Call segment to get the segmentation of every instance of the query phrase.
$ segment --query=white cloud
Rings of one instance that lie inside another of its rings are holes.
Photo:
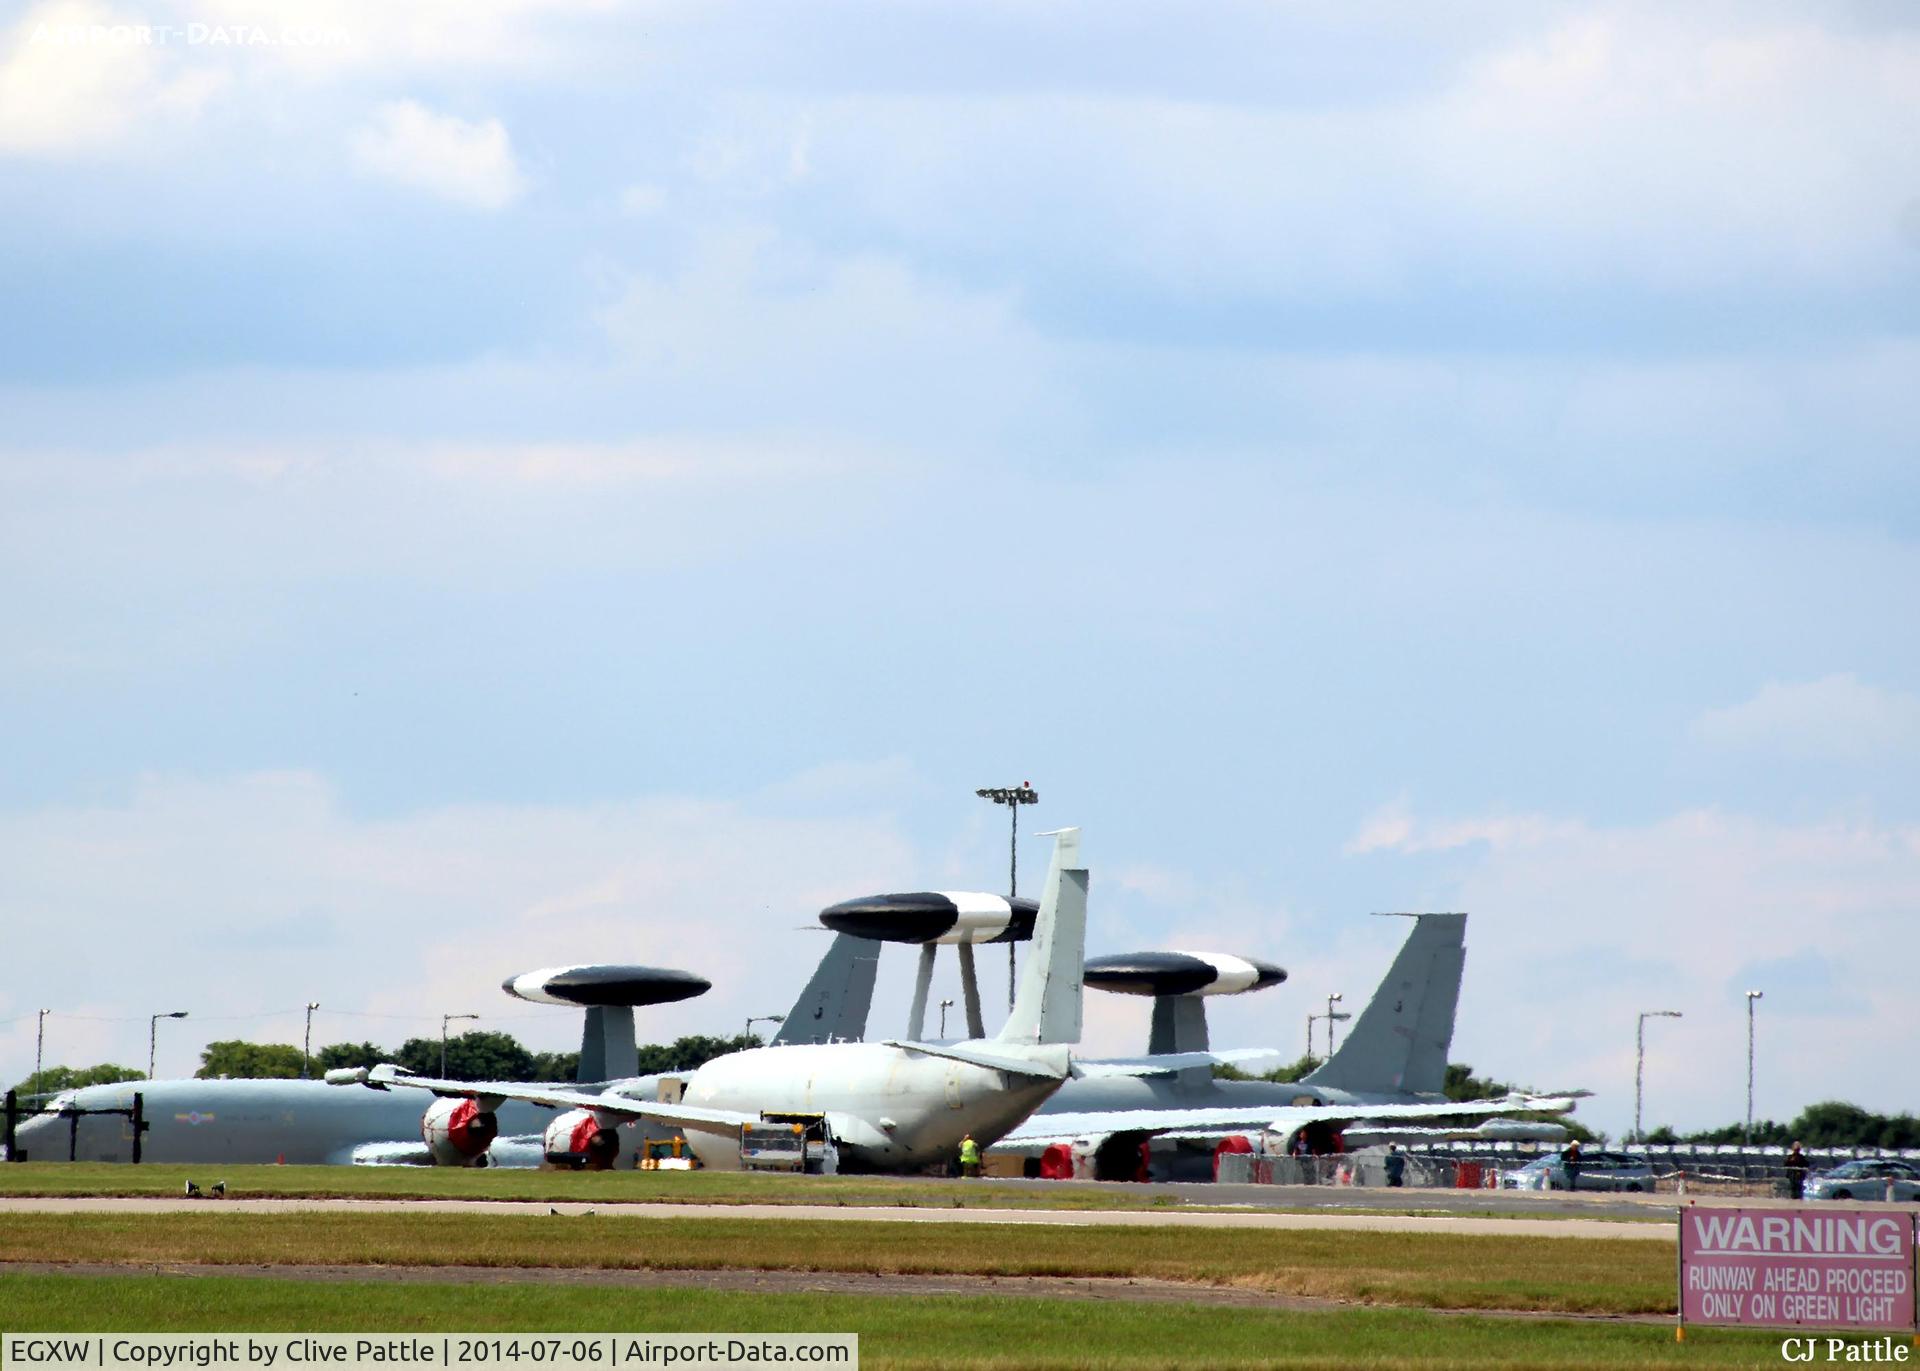
[[[1676,1007],[1686,1015],[1650,1045],[1649,1082],[1660,1082],[1647,1119],[1702,1127],[1739,1118],[1744,1108],[1745,1030],[1743,988],[1763,989],[1758,1112],[1785,1119],[1818,1099],[1841,1097],[1884,1111],[1910,1107],[1920,1074],[1912,1055],[1888,1049],[1920,1035],[1920,1011],[1909,991],[1913,909],[1920,906],[1920,828],[1835,821],[1795,826],[1714,810],[1690,810],[1644,826],[1608,827],[1537,815],[1367,821],[1349,848],[1377,863],[1404,856],[1447,853],[1444,878],[1414,877],[1470,913],[1468,981],[1454,1056],[1480,1067],[1545,1087],[1587,1086],[1600,1095],[1582,1110],[1616,1134],[1630,1124],[1634,1029],[1639,1010]]]
[[[432,111],[413,100],[383,104],[372,123],[354,134],[351,147],[356,164],[366,172],[401,185],[421,189],[454,203],[485,210],[500,210],[522,195],[526,184],[515,158],[507,131],[497,118],[471,122]]]
[[[906,420],[919,441],[930,431],[951,442],[959,431],[1017,422],[1025,433],[1060,403],[1057,387],[1047,384],[1060,357],[1021,317],[1020,302],[1012,292],[969,290],[922,273],[901,257],[867,253],[831,256],[761,225],[736,225],[710,235],[680,270],[632,275],[601,321],[625,360],[645,382],[684,404],[693,396],[710,412],[762,421],[833,423],[843,415],[862,423]]]
[[[64,1015],[124,1016],[128,1022],[50,1021],[49,1061],[144,1059],[146,1015],[157,1007],[192,1011],[169,1036],[170,1069],[183,1071],[205,1041],[229,1036],[284,1042],[299,1031],[298,1005],[322,1002],[316,1035],[396,1043],[445,1011],[480,1012],[542,1048],[573,1046],[579,1026],[568,1014],[533,1017],[496,988],[509,974],[571,960],[627,961],[688,969],[712,979],[714,990],[685,1006],[642,1014],[644,1035],[736,1031],[745,1014],[784,1011],[825,942],[796,930],[824,906],[851,893],[911,886],[916,862],[890,821],[877,816],[661,796],[592,805],[456,805],[395,818],[355,817],[317,776],[295,772],[214,779],[148,778],[127,802],[0,813],[0,886],[9,912],[8,965],[33,968],[33,1003],[0,990],[0,1020],[50,1006]],[[10,1082],[32,1070],[32,1017],[0,1027],[0,1073]]]
[[[115,150],[156,122],[189,121],[226,81],[221,71],[186,68],[177,49],[140,39],[144,19],[88,0],[50,0],[27,11],[0,42],[0,154],[56,156]]]
[[[1721,747],[1764,752],[1812,761],[1861,762],[1911,755],[1920,749],[1920,697],[1865,684],[1852,674],[1835,674],[1808,682],[1768,682],[1753,698],[1735,705],[1707,711],[1694,722],[1693,733],[1700,740]]]

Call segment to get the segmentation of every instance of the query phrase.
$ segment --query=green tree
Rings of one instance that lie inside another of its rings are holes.
[[[1781,1146],[1797,1139],[1810,1148],[1878,1147],[1891,1149],[1920,1147],[1920,1119],[1908,1114],[1880,1115],[1843,1101],[1824,1101],[1805,1107],[1797,1117],[1784,1124],[1771,1120],[1756,1120],[1750,1134],[1752,1144]],[[1653,1143],[1734,1144],[1750,1136],[1743,1122],[1679,1134],[1666,1125],[1649,1132],[1646,1140]]]
[[[534,1053],[533,1080],[545,1082],[573,1082],[577,1078],[580,1055],[578,1051],[564,1052],[544,1052]]]
[[[316,1073],[341,1068],[370,1067],[393,1059],[392,1054],[370,1042],[355,1043],[335,1043],[319,1049],[314,1058]]]
[[[639,1074],[645,1075],[679,1071],[689,1071],[716,1057],[762,1045],[758,1035],[743,1034],[728,1038],[695,1035],[679,1038],[670,1045],[646,1044],[639,1047]]]
[[[446,1040],[446,1078],[456,1080],[487,1080],[524,1082],[536,1080],[534,1056],[510,1034],[487,1031],[471,1031]],[[441,1072],[442,1039],[434,1038],[410,1038],[402,1044],[393,1060],[409,1071],[437,1077]]]
[[[303,1061],[301,1048],[290,1044],[261,1044],[238,1040],[210,1042],[202,1052],[202,1064],[195,1074],[196,1078],[275,1079],[298,1078],[301,1073]]]
[[[39,1075],[37,1088],[39,1093],[46,1094],[89,1086],[145,1080],[145,1073],[136,1069],[110,1063],[104,1063],[77,1069],[61,1065],[44,1069]],[[36,1091],[36,1078],[30,1074],[13,1088],[17,1093],[24,1096]]]
[[[1443,1092],[1447,1099],[1458,1101],[1497,1099],[1512,1093],[1513,1087],[1509,1084],[1474,1075],[1471,1066],[1463,1063],[1449,1063],[1445,1072]]]

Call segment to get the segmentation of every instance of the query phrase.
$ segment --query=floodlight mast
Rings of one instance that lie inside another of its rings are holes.
[[[320,1006],[319,1002],[308,1002],[305,1006],[305,1035],[303,1045],[302,1079],[310,1078],[311,1036],[311,1030],[313,1014]]]
[[[978,788],[975,795],[1008,806],[1010,815],[1010,858],[1009,901],[1017,895],[1017,827],[1019,806],[1037,804],[1039,796],[1028,781],[1023,781],[1019,786]],[[1015,944],[1009,940],[1009,1012],[1013,1008],[1016,986]]]
[[[446,1079],[447,1069],[447,1055],[448,1025],[450,1021],[459,1020],[478,1020],[481,1016],[474,1013],[464,1014],[442,1014],[442,1044],[440,1074],[442,1079]]]
[[[150,1016],[150,1043],[148,1081],[154,1080],[156,1052],[157,1022],[159,1018],[182,1019],[189,1016],[187,1011],[176,1011],[168,1013],[159,1013]]]
[[[758,1022],[769,1022],[777,1025],[784,1022],[785,1014],[771,1014],[769,1015],[753,1016],[746,1019],[743,1037],[751,1037],[754,1024]]]
[[[1755,1003],[1765,995],[1763,991],[1750,989],[1745,992],[1747,1008],[1748,1028],[1747,1059],[1747,1101],[1745,1130],[1743,1134],[1743,1147],[1750,1147],[1754,1113]]]
[[[1642,1011],[1638,1016],[1636,1032],[1636,1072],[1634,1138],[1636,1142],[1643,1142],[1642,1113],[1644,1067],[1644,1024],[1649,1017],[1663,1017],[1680,1018],[1684,1016],[1679,1010]]]

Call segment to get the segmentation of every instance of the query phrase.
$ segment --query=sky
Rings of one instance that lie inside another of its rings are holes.
[[[1452,1056],[1504,1081],[1593,1091],[1578,1117],[1617,1136],[1632,1124],[1637,1016],[1650,1009],[1646,1124],[1716,1127],[1745,1112],[1748,990],[1755,989],[1755,1113],[1784,1119],[1821,1098],[1920,1110],[1920,480],[1911,413],[1920,373],[1920,17],[1897,3],[1138,4],[688,4],[598,0],[28,0],[0,12],[0,1077],[28,1076],[44,1019],[46,1063],[144,1062],[156,1011],[159,1075],[187,1074],[206,1040],[298,1041],[312,1001],[316,1043],[431,1036],[452,1012],[550,1049],[578,1041],[574,1016],[502,996],[505,977],[567,961],[644,962],[707,975],[705,998],[641,1014],[641,1037],[727,1032],[788,1006],[825,941],[808,927],[825,904],[888,889],[1003,889],[1007,817],[972,792],[1031,779],[1021,888],[1036,889],[1052,826],[1081,826],[1093,884],[1089,953],[1198,947],[1280,962],[1286,985],[1211,1005],[1215,1044],[1299,1050],[1328,993],[1364,1000],[1404,930],[1377,910],[1468,910],[1468,972]],[[1147,1003],[1090,994],[1087,1050],[1138,1051]],[[912,951],[884,957],[875,1026],[903,1028]]]

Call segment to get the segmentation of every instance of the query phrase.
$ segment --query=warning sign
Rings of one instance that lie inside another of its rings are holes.
[[[1681,1313],[1685,1323],[1821,1327],[1834,1329],[1909,1330],[1915,1328],[1915,1219],[1910,1213],[1768,1208],[1688,1207],[1680,1215]]]

